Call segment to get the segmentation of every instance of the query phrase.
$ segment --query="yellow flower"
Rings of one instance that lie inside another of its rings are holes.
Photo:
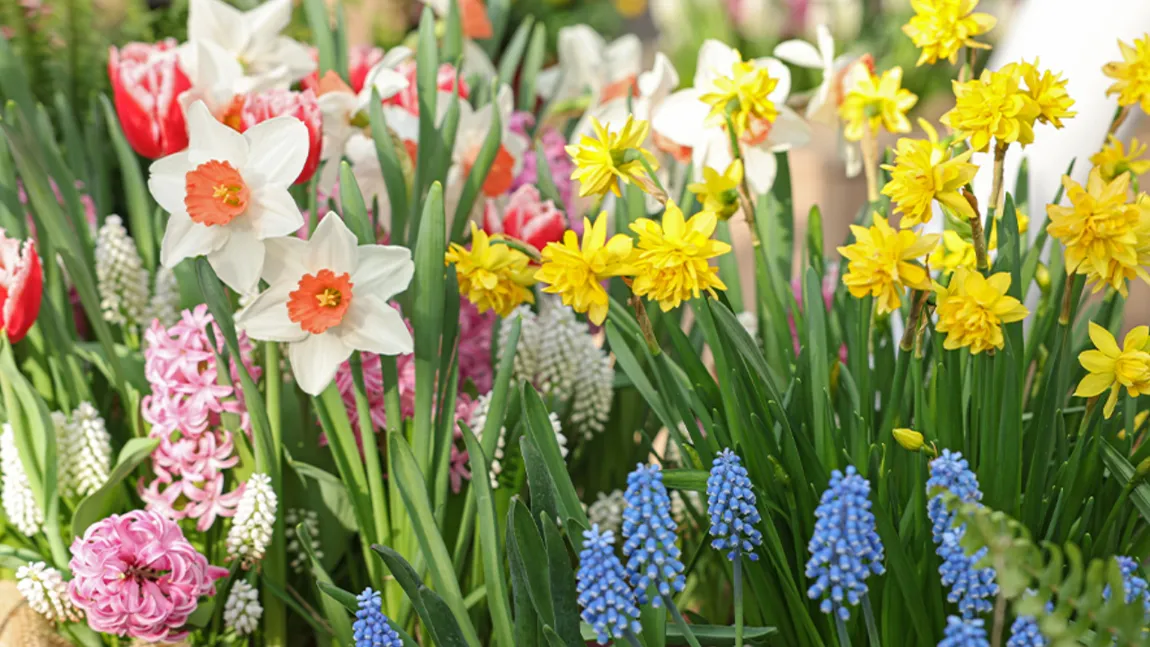
[[[765,67],[759,67],[752,61],[745,62],[740,59],[733,63],[730,76],[716,76],[712,82],[714,91],[699,96],[699,100],[712,106],[706,119],[721,125],[726,123],[726,117],[729,113],[736,137],[741,138],[753,127],[769,126],[778,117],[778,110],[769,95],[778,86],[778,79],[772,78]]]
[[[703,210],[713,212],[721,219],[726,220],[735,214],[739,208],[738,188],[744,178],[744,168],[741,160],[737,159],[730,163],[722,175],[710,167],[703,167],[703,182],[688,184],[688,190],[695,194],[697,199],[702,205]]]
[[[1131,247],[1136,262],[1131,266],[1126,258],[1111,258],[1103,270],[1092,266],[1086,270],[1087,283],[1093,286],[1093,292],[1098,292],[1108,285],[1125,297],[1129,296],[1127,281],[1140,278],[1150,284],[1150,210],[1150,198],[1141,193],[1136,199],[1140,215],[1137,226],[1133,229],[1136,242]]]
[[[891,431],[893,436],[900,446],[909,451],[917,451],[921,450],[924,444],[924,437],[921,433],[908,428],[896,428]]]
[[[936,131],[927,122],[920,120],[920,125],[928,134],[929,140],[902,138],[897,142],[895,164],[882,166],[891,172],[891,181],[884,186],[882,193],[892,198],[896,213],[902,213],[900,227],[906,229],[931,220],[933,199],[947,206],[965,221],[976,216],[976,211],[960,192],[963,186],[972,181],[979,168],[969,161],[972,151],[966,151],[951,158],[949,147],[940,143]]]
[[[1107,90],[1106,95],[1117,94],[1119,106],[1128,106],[1140,103],[1144,112],[1150,112],[1150,35],[1134,40],[1133,47],[1121,41],[1117,41],[1123,58],[1122,62],[1109,62],[1102,68],[1105,75],[1116,80]]]
[[[717,268],[709,264],[709,259],[728,253],[731,245],[711,239],[717,225],[717,215],[703,210],[684,222],[683,213],[673,201],[668,201],[661,223],[642,217],[629,226],[638,236],[634,273],[635,277],[632,287],[635,294],[659,302],[661,309],[665,312],[677,307],[685,300],[699,297],[704,290],[715,296],[715,289],[726,290],[726,286],[719,278]]]
[[[848,270],[842,280],[852,295],[860,299],[870,295],[876,297],[878,313],[883,314],[895,311],[900,307],[902,291],[908,287],[922,290],[931,288],[930,278],[925,268],[910,261],[928,254],[938,243],[939,235],[922,236],[912,230],[895,231],[882,216],[876,213],[873,218],[875,223],[870,229],[851,224],[851,229],[856,241],[850,245],[838,248],[838,252],[849,261]]]
[[[1074,100],[1070,98],[1066,90],[1067,80],[1062,78],[1060,74],[1037,68],[1037,58],[1034,64],[1023,61],[1006,66],[1003,70],[1017,71],[1027,86],[1027,93],[1037,105],[1039,110],[1038,121],[1050,124],[1059,129],[1063,127],[1062,120],[1078,114],[1069,110],[1074,104]]]
[[[529,289],[534,283],[533,272],[529,265],[530,259],[525,253],[504,244],[490,242],[499,239],[499,235],[491,237],[471,223],[472,242],[470,250],[457,243],[452,243],[445,256],[445,264],[455,264],[460,293],[476,306],[480,313],[493,309],[500,317],[507,317],[520,303],[534,303],[534,293]]]
[[[1020,79],[1018,75],[1002,71],[992,72],[985,69],[981,76],[965,83],[952,82],[956,98],[956,106],[941,117],[940,121],[954,130],[960,138],[969,138],[971,147],[976,151],[986,151],[992,138],[1003,144],[1018,143],[1024,146],[1034,141],[1033,126],[1041,113],[1040,107],[1030,95],[1020,87]]]
[[[631,274],[632,239],[624,234],[617,234],[607,240],[607,214],[604,210],[593,223],[585,217],[581,244],[574,231],[566,230],[562,242],[551,242],[541,252],[542,266],[535,274],[536,280],[546,283],[545,292],[561,295],[563,303],[571,307],[577,312],[586,312],[594,324],[601,325],[606,318],[609,302],[608,295],[601,282],[610,277]]]
[[[861,141],[868,131],[875,136],[881,127],[892,133],[907,133],[912,128],[906,114],[917,102],[917,96],[908,90],[901,88],[902,69],[895,67],[878,76],[871,73],[860,76],[856,83],[847,93],[838,112],[845,123],[844,136],[851,141]]]
[[[1123,440],[1127,438],[1127,436],[1140,433],[1146,425],[1147,421],[1150,420],[1150,409],[1136,414],[1134,421],[1133,432],[1129,432],[1125,429],[1120,430],[1116,437]]]
[[[942,242],[930,255],[928,260],[931,267],[940,269],[945,273],[952,273],[960,267],[974,268],[976,264],[976,255],[973,244],[956,231],[947,229],[942,235]]]
[[[642,147],[649,133],[649,122],[635,119],[630,114],[619,132],[610,132],[596,119],[592,116],[593,137],[584,135],[578,145],[568,145],[565,150],[577,166],[570,179],[580,181],[580,196],[603,195],[609,190],[619,197],[621,183],[632,182],[645,189],[646,171],[640,159],[645,158],[653,171],[658,165],[654,155]]]
[[[1132,138],[1128,152],[1120,140],[1111,135],[1106,146],[1090,158],[1090,162],[1098,167],[1103,179],[1107,181],[1111,181],[1120,174],[1128,173],[1138,176],[1150,171],[1150,160],[1140,159],[1146,151],[1148,146],[1139,142],[1137,138]]]
[[[1118,347],[1115,337],[1105,328],[1093,322],[1089,322],[1089,335],[1096,349],[1082,352],[1079,356],[1080,363],[1089,373],[1078,385],[1074,395],[1081,397],[1095,397],[1109,389],[1109,395],[1104,408],[1104,416],[1109,419],[1113,413],[1121,387],[1125,387],[1131,398],[1150,393],[1150,328],[1144,325],[1133,328],[1123,339],[1123,349]]]
[[[948,351],[967,346],[974,355],[995,348],[1002,348],[1005,343],[1001,325],[1023,320],[1030,312],[1018,299],[1005,295],[1011,283],[1010,273],[1001,272],[985,278],[978,272],[961,266],[955,272],[948,286],[935,283],[938,319],[935,329],[941,333],[948,333],[943,345]]]
[[[979,0],[910,0],[915,14],[901,30],[911,38],[915,46],[922,50],[916,65],[931,64],[942,58],[952,63],[956,62],[958,52],[963,47],[989,49],[989,45],[975,41],[973,37],[986,33],[996,25],[996,18],[986,13],[972,13]]]
[[[1047,205],[1047,212],[1050,222],[1047,231],[1065,246],[1066,268],[1068,272],[1086,274],[1089,280],[1109,283],[1118,282],[1120,292],[1126,293],[1124,279],[1128,271],[1146,277],[1146,272],[1140,268],[1139,231],[1148,226],[1143,223],[1146,217],[1140,204],[1128,203],[1129,174],[1121,174],[1109,183],[1104,180],[1099,169],[1094,167],[1090,174],[1085,189],[1067,175],[1062,179],[1071,206]]]

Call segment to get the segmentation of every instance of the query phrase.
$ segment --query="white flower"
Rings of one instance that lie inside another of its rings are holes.
[[[166,328],[175,324],[179,317],[180,296],[179,287],[175,274],[171,269],[161,266],[155,271],[153,295],[146,311],[144,321],[148,322],[158,319]]]
[[[72,415],[71,421],[67,421],[62,414],[54,412],[53,417],[57,430],[58,482],[61,494],[68,498],[81,498],[94,492],[107,481],[111,466],[111,440],[104,421],[97,410],[89,402],[82,402]]]
[[[60,572],[43,562],[36,562],[19,567],[16,572],[17,588],[33,611],[43,616],[51,622],[79,622],[82,614],[73,604],[67,592],[67,586]]]
[[[639,38],[632,34],[627,34],[608,44],[598,32],[586,24],[577,24],[559,29],[556,43],[558,65],[540,73],[538,83],[540,96],[556,102],[572,99],[589,92],[591,96],[590,105],[594,106],[629,93],[641,71],[642,57],[642,44]]]
[[[309,146],[307,127],[295,117],[277,117],[257,124],[241,134],[216,120],[203,102],[197,102],[188,109],[189,149],[155,161],[151,166],[148,186],[154,198],[170,215],[161,248],[161,263],[170,269],[185,258],[204,255],[222,281],[237,292],[247,293],[255,290],[265,258],[264,240],[289,235],[303,226],[302,216],[288,190],[305,165]]]
[[[123,326],[136,325],[142,322],[149,295],[149,272],[144,268],[136,245],[125,229],[119,215],[109,215],[99,230],[95,242],[95,270],[103,317],[108,322]]]
[[[722,174],[732,161],[731,140],[724,122],[709,116],[712,107],[699,98],[716,90],[714,83],[716,78],[729,76],[740,57],[737,51],[715,40],[707,40],[700,49],[693,87],[673,93],[655,110],[651,123],[653,130],[676,146],[690,148],[695,180],[701,180],[703,168],[709,167]],[[765,69],[778,84],[768,96],[778,113],[772,123],[757,123],[745,133],[740,142],[746,178],[756,195],[770,191],[777,171],[775,153],[806,144],[810,135],[806,122],[784,104],[790,89],[790,73],[786,66],[775,58],[753,60],[756,69]]]
[[[742,311],[737,315],[737,319],[749,336],[756,341],[758,340],[759,326],[758,317],[756,313],[751,311]]]
[[[489,467],[490,471],[489,476],[492,490],[499,488],[498,476],[503,472],[503,463],[507,457],[507,430],[505,426],[501,426],[494,453]],[[489,411],[492,394],[489,392],[478,397],[468,422],[469,427],[480,441]],[[566,458],[568,451],[566,437],[563,433],[560,420],[556,412],[549,412],[549,421],[560,449],[561,456]]]
[[[571,136],[571,142],[577,142],[583,135],[592,135],[591,118],[595,118],[609,131],[615,131],[622,127],[628,117],[633,115],[635,119],[649,121],[662,102],[679,86],[679,75],[667,57],[660,52],[656,55],[652,68],[631,79],[629,84],[618,92],[602,94],[599,99],[578,123]]]
[[[188,7],[188,45],[181,50],[181,64],[192,78],[199,77],[197,67],[200,61],[195,44],[207,42],[225,52],[241,69],[243,76],[252,78],[248,83],[249,89],[270,84],[285,86],[301,79],[315,69],[316,65],[306,45],[280,34],[291,22],[292,0],[270,0],[246,12],[239,10],[220,0],[190,0]]]
[[[258,626],[263,610],[258,598],[258,591],[245,580],[239,579],[233,583],[226,602],[224,612],[224,619],[225,627],[232,630],[238,635],[242,636],[251,634]]]
[[[445,200],[449,214],[453,213],[466,182],[479,156],[492,125],[494,111],[498,109],[501,129],[500,146],[493,160],[473,209],[480,210],[485,202],[484,198],[496,198],[509,192],[515,177],[520,173],[529,143],[526,138],[511,130],[510,121],[513,110],[513,100],[510,88],[504,84],[499,90],[495,100],[476,110],[466,101],[459,101],[460,115],[458,128],[452,151],[452,165],[448,171],[445,185],[447,192]],[[440,112],[446,112],[448,101],[441,101],[438,105]]]
[[[621,531],[623,511],[626,505],[623,490],[615,489],[610,494],[598,493],[597,500],[588,507],[587,513],[589,521],[592,525],[598,524],[601,530],[610,530],[617,534]]]
[[[2,489],[0,489],[0,499],[9,522],[24,534],[30,537],[39,533],[43,523],[43,512],[37,504],[16,446],[13,430],[9,423],[4,423],[3,431],[0,435],[0,471],[2,471]]]
[[[299,573],[304,572],[310,568],[309,564],[310,558],[304,548],[301,540],[296,531],[296,527],[302,523],[305,531],[312,541],[312,545],[317,559],[322,560],[324,556],[322,549],[318,542],[319,530],[319,518],[317,512],[313,510],[300,508],[289,508],[285,515],[285,529],[286,551],[291,559],[289,564],[294,572]]]
[[[331,383],[339,366],[356,350],[385,355],[412,353],[412,338],[400,315],[387,301],[408,288],[414,269],[410,250],[398,246],[358,245],[355,236],[335,212],[329,212],[318,226],[309,241],[283,237],[268,242],[268,258],[261,276],[270,286],[236,316],[236,324],[254,339],[288,343],[292,372],[301,388],[308,394],[318,395]]]
[[[231,525],[226,541],[226,548],[229,559],[240,559],[245,570],[261,560],[271,539],[277,508],[277,497],[271,486],[270,478],[266,474],[256,473],[251,476],[246,484]]]

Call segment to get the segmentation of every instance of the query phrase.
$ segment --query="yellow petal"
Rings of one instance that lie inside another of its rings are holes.
[[[1079,360],[1082,366],[1090,373],[1099,374],[1103,373],[1113,375],[1115,364],[1115,360],[1096,350],[1088,350],[1079,354]]]
[[[1079,384],[1074,395],[1080,397],[1092,397],[1098,395],[1114,384],[1113,380],[1110,376],[1099,374],[1086,375]]]
[[[1116,340],[1107,329],[1091,321],[1089,324],[1089,336],[1097,349],[1109,357],[1117,357],[1121,352],[1117,345]]]

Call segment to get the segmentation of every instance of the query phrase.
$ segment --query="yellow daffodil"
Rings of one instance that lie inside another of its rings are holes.
[[[1115,337],[1105,328],[1093,322],[1089,322],[1089,335],[1096,349],[1082,352],[1079,356],[1080,363],[1089,373],[1078,385],[1074,395],[1082,397],[1095,397],[1108,390],[1109,394],[1104,407],[1104,416],[1109,419],[1114,411],[1121,388],[1125,387],[1131,398],[1150,393],[1150,328],[1144,325],[1133,328],[1124,338],[1122,349],[1118,347]]]
[[[976,271],[961,266],[955,272],[947,287],[935,282],[934,289],[937,294],[937,332],[948,333],[943,345],[946,350],[968,347],[971,353],[978,354],[986,350],[1002,348],[1005,343],[1001,325],[1023,320],[1030,312],[1018,299],[1005,295],[1011,283],[1010,273],[1002,272],[986,277]]]
[[[1130,435],[1139,434],[1146,426],[1147,421],[1150,420],[1150,409],[1136,414],[1133,427],[1133,431],[1130,432],[1126,429],[1121,429],[1117,435],[1118,439],[1124,440]]]
[[[1095,293],[1106,287],[1111,287],[1124,297],[1128,297],[1128,282],[1138,278],[1150,284],[1150,198],[1141,193],[1137,198],[1139,218],[1133,232],[1135,241],[1131,248],[1135,262],[1131,265],[1127,256],[1110,258],[1104,267],[1088,266],[1085,272],[1088,285],[1092,285]]]
[[[965,220],[976,216],[974,208],[960,192],[961,188],[971,182],[978,170],[977,166],[969,162],[972,151],[966,151],[952,158],[948,146],[940,143],[936,131],[926,122],[920,120],[920,125],[928,134],[929,140],[902,138],[897,142],[895,164],[882,166],[891,172],[891,181],[882,189],[882,193],[891,197],[896,213],[902,213],[900,227],[905,229],[930,221],[932,216],[932,201],[936,200],[949,208],[958,216]]]
[[[471,223],[472,242],[470,250],[457,243],[452,243],[445,256],[445,264],[455,264],[460,293],[476,306],[480,313],[493,309],[500,317],[507,317],[519,304],[535,302],[533,292],[529,289],[535,281],[528,256],[523,252],[498,242],[498,236],[491,237]]]
[[[1138,203],[1129,202],[1128,193],[1130,174],[1122,174],[1109,182],[1104,180],[1099,169],[1095,167],[1090,173],[1085,189],[1067,175],[1062,178],[1070,206],[1048,205],[1047,212],[1050,222],[1047,231],[1065,246],[1066,268],[1068,272],[1086,274],[1090,281],[1113,285],[1117,281],[1119,291],[1125,295],[1125,278],[1129,272],[1150,279],[1140,265],[1139,232],[1147,227],[1145,221],[1148,216]]]
[[[535,279],[547,284],[543,291],[560,295],[564,303],[578,312],[586,312],[592,324],[601,325],[606,318],[609,303],[608,294],[600,283],[607,278],[631,273],[632,239],[621,233],[607,239],[607,212],[603,211],[593,222],[584,217],[584,229],[581,242],[574,231],[566,230],[562,242],[551,242],[541,252],[542,266],[535,274]]]
[[[909,451],[915,452],[921,450],[924,444],[924,438],[923,434],[908,428],[896,428],[891,431],[893,436],[900,446]]]
[[[905,133],[910,131],[911,126],[906,114],[917,102],[917,96],[901,87],[902,68],[895,67],[878,76],[872,73],[860,75],[854,86],[849,89],[838,112],[844,123],[844,137],[850,141],[861,141],[868,131],[876,136],[880,127],[892,133]]]
[[[1119,175],[1128,173],[1138,177],[1150,170],[1150,160],[1142,159],[1148,147],[1136,138],[1131,138],[1128,151],[1120,140],[1111,135],[1108,139],[1107,145],[1101,150],[1090,158],[1090,162],[1098,168],[1103,179],[1107,182],[1111,181]]]
[[[931,285],[930,277],[924,267],[909,261],[927,255],[938,244],[939,235],[920,235],[912,230],[895,231],[882,216],[876,213],[874,217],[875,224],[868,229],[854,224],[850,227],[857,242],[838,248],[839,253],[849,261],[848,270],[842,280],[852,295],[860,299],[870,295],[876,298],[878,313],[883,314],[892,312],[900,308],[902,292],[908,287],[922,290],[929,289]]]
[[[661,223],[645,218],[637,220],[629,226],[638,236],[634,273],[635,277],[632,287],[635,294],[658,302],[664,312],[677,307],[685,300],[699,297],[703,290],[715,296],[715,289],[726,290],[726,286],[719,278],[717,268],[709,264],[709,260],[729,252],[731,248],[729,244],[711,239],[717,225],[717,216],[714,212],[702,211],[685,221],[682,211],[673,201],[668,201]]]
[[[657,169],[658,165],[654,155],[642,147],[649,133],[649,122],[629,117],[617,132],[608,131],[598,120],[592,117],[593,136],[583,136],[578,145],[567,146],[566,151],[577,167],[570,178],[580,182],[580,196],[603,195],[610,191],[620,196],[620,183],[634,183],[646,190],[647,173],[640,159],[645,158],[652,170]]]
[[[989,49],[989,45],[973,40],[974,37],[986,33],[996,25],[996,19],[988,14],[974,12],[979,0],[910,0],[915,14],[901,30],[911,38],[915,46],[922,50],[916,65],[932,64],[941,59],[947,60],[952,64],[956,62],[959,50],[963,47]]]
[[[1034,64],[1023,61],[1011,64],[1003,68],[1003,72],[1017,74],[1026,85],[1027,93],[1038,107],[1039,112],[1037,120],[1043,123],[1050,124],[1059,129],[1063,127],[1062,120],[1072,117],[1078,113],[1068,110],[1075,103],[1066,90],[1067,80],[1062,78],[1060,74],[1046,70],[1039,70],[1037,58]]]
[[[688,190],[695,194],[703,209],[714,213],[722,220],[728,219],[738,211],[739,205],[738,188],[743,180],[744,168],[741,160],[735,159],[722,174],[709,167],[703,167],[703,182],[688,184]]]
[[[1140,103],[1144,112],[1150,112],[1150,35],[1145,35],[1141,38],[1135,39],[1132,46],[1120,41],[1118,43],[1123,60],[1119,62],[1110,62],[1102,67],[1105,75],[1116,80],[1107,90],[1107,95],[1118,94],[1117,102],[1121,106],[1128,106]]]
[[[992,139],[996,139],[1001,144],[1018,143],[1025,146],[1034,140],[1033,125],[1042,112],[1039,105],[1020,85],[1021,79],[1019,75],[1002,71],[993,72],[985,69],[980,77],[964,83],[954,82],[953,87],[956,98],[956,106],[941,117],[940,121],[954,130],[961,139],[969,138],[971,147],[976,151],[986,151]]]
[[[956,231],[947,229],[943,233],[940,245],[931,252],[928,260],[931,267],[938,269],[945,273],[952,273],[960,267],[974,268],[976,264],[976,256],[973,244]]]
[[[699,100],[711,106],[707,119],[719,125],[725,124],[728,114],[737,137],[741,139],[753,126],[764,127],[773,123],[779,113],[770,96],[778,84],[778,79],[772,78],[765,67],[757,66],[753,61],[743,62],[739,56],[731,67],[730,76],[723,75],[720,70],[712,80],[713,91],[699,96]]]

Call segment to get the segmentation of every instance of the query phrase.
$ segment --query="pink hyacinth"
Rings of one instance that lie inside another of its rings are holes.
[[[151,386],[151,393],[142,401],[142,417],[152,426],[149,436],[161,441],[151,456],[155,478],[146,488],[141,478],[139,490],[149,509],[158,511],[173,519],[197,519],[197,530],[206,531],[218,516],[232,516],[242,494],[242,487],[224,493],[224,471],[238,464],[231,433],[223,427],[222,414],[238,414],[242,430],[249,432],[249,420],[239,389],[220,382],[216,358],[207,337],[209,326],[220,348],[224,345],[223,337],[204,304],[192,310],[183,311],[181,320],[168,329],[155,320],[145,334],[145,375]],[[254,378],[258,379],[260,369],[251,363],[251,343],[241,334],[240,342],[243,361]],[[238,368],[233,359],[229,372],[233,383],[239,384]]]
[[[96,631],[135,638],[150,642],[179,641],[188,634],[180,629],[198,605],[200,597],[215,595],[214,581],[227,575],[227,569],[214,566],[188,542],[177,524],[155,512],[136,510],[122,515],[112,515],[92,525],[72,542],[70,567],[73,577],[68,586],[68,594],[74,604],[85,611],[89,626]]]
[[[574,164],[565,149],[567,142],[563,135],[554,128],[546,127],[535,134],[542,144],[550,174],[562,200],[563,211],[568,214],[574,213],[574,186],[570,178],[574,170]],[[513,181],[510,190],[514,191],[525,185],[538,185],[537,163],[534,148],[530,147],[525,153],[522,171]],[[514,112],[510,120],[510,130],[526,137],[528,128],[534,125],[535,116],[527,112]],[[578,233],[582,232],[582,221],[576,218],[571,218],[571,227]]]

